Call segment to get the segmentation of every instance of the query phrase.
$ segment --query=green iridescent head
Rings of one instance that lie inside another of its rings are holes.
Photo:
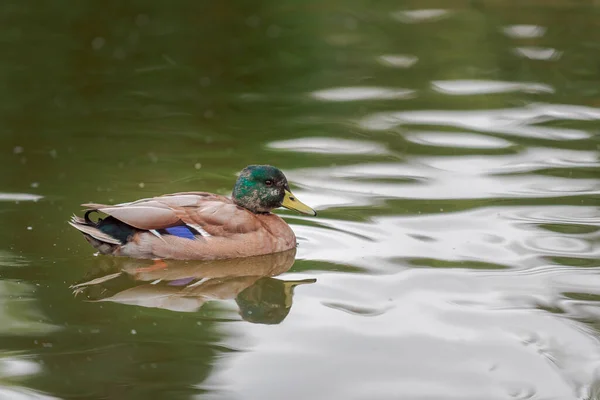
[[[243,169],[240,174],[233,189],[232,198],[236,204],[249,210],[255,213],[267,213],[276,208],[284,207],[304,214],[316,216],[316,212],[311,208],[301,202],[292,194],[287,180],[284,174],[278,169],[269,165],[250,165]]]

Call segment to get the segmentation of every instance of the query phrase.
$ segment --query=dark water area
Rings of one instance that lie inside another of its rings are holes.
[[[67,1],[39,2],[6,0],[0,18],[0,399],[600,399],[600,3],[596,1],[269,1],[251,2]],[[299,243],[296,251],[248,260],[173,263],[165,270],[152,268],[152,262],[99,256],[66,221],[87,202],[116,203],[168,193],[199,190],[229,195],[237,174],[246,164],[269,163],[282,169],[298,197],[318,211],[317,218],[276,210],[293,227]]]

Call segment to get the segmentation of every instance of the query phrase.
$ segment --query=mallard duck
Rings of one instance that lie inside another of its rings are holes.
[[[241,171],[233,189],[231,198],[207,192],[186,192],[169,194],[116,205],[82,204],[86,209],[84,217],[73,216],[69,224],[81,232],[87,241],[102,254],[147,259],[213,260],[246,257],[281,252],[296,247],[296,237],[290,226],[281,218],[270,211],[282,207],[315,217],[316,212],[296,198],[292,193],[285,175],[278,169],[269,165],[249,165]],[[93,221],[89,216],[96,211],[108,215]]]

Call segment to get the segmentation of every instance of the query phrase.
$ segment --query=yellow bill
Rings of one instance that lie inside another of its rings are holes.
[[[308,215],[315,216],[317,215],[316,211],[310,207],[300,201],[289,191],[285,189],[285,194],[284,199],[282,203],[282,206],[288,209],[297,211],[297,212]]]

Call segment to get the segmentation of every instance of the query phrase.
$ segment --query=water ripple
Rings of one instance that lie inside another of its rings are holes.
[[[511,25],[507,26],[502,29],[505,35],[512,38],[525,39],[539,38],[545,35],[547,28],[543,26],[535,25],[526,25]]]
[[[540,47],[532,46],[524,46],[520,47],[517,47],[513,50],[515,54],[523,58],[534,60],[538,60],[553,61],[558,59],[562,56],[562,52],[558,51],[557,49],[551,48]]]
[[[476,199],[509,198],[545,198],[600,194],[600,186],[596,179],[574,179],[565,177],[538,175],[533,177],[518,173],[531,172],[545,168],[597,167],[599,163],[594,158],[593,152],[577,151],[567,151],[561,152],[550,149],[533,149],[526,152],[510,155],[412,158],[405,163],[374,163],[326,168],[311,168],[295,170],[288,173],[291,180],[306,188],[319,188],[320,195],[329,194],[335,197],[347,197],[367,196],[373,201],[382,198],[423,199]],[[302,191],[302,196],[311,196],[306,192]]]
[[[320,285],[314,285],[309,296],[297,299],[299,311],[276,331],[254,326],[243,333],[253,345],[253,351],[224,359],[206,383],[206,387],[222,390],[221,395],[213,392],[208,398],[265,397],[275,386],[287,389],[290,398],[331,398],[343,394],[343,398],[387,398],[390,392],[401,398],[490,399],[521,398],[551,398],[576,399],[579,391],[585,392],[586,384],[600,378],[600,345],[584,325],[562,318],[556,318],[545,312],[532,312],[531,305],[539,302],[542,292],[551,303],[557,300],[555,288],[538,279],[525,279],[505,273],[488,277],[462,272],[414,270],[391,276],[375,277],[329,274],[319,277]],[[363,315],[327,306],[332,303],[344,303],[386,311],[369,317],[367,325]],[[316,387],[297,381],[298,373],[311,382],[323,374],[328,375],[327,385]],[[332,374],[340,365],[344,366],[342,375]],[[260,373],[262,368],[273,372],[267,377]],[[336,358],[322,356],[336,353]]]
[[[412,55],[390,54],[381,55],[378,59],[381,64],[389,67],[398,68],[410,68],[418,62],[418,57]]]
[[[439,20],[447,17],[452,13],[448,10],[442,9],[418,9],[414,10],[400,11],[392,13],[392,17],[396,19],[401,22],[408,23],[412,23],[431,22]]]
[[[429,255],[428,265],[436,264],[434,260],[443,261],[446,265],[450,262],[464,262],[464,266],[456,263],[456,268],[496,268],[501,265],[512,269],[533,268],[547,264],[547,258],[557,256],[584,259],[596,259],[600,257],[600,248],[595,244],[600,237],[598,231],[586,235],[550,232],[538,223],[543,221],[537,216],[545,207],[490,207],[463,211],[400,217],[372,217],[366,222],[355,222],[333,219],[319,219],[319,226],[294,225],[294,229],[302,240],[298,255],[299,259],[327,261],[337,263],[341,262],[372,271],[389,272],[408,267],[415,261]],[[580,213],[579,207],[571,206],[551,207],[547,213],[556,212],[566,224],[570,215]]]
[[[578,140],[591,137],[590,133],[582,130],[543,126],[538,124],[546,122],[565,120],[582,121],[595,121],[600,119],[600,109],[590,107],[553,104],[533,104],[523,108],[464,111],[425,110],[416,111],[375,113],[359,121],[359,125],[365,129],[375,131],[388,130],[400,126],[420,125],[443,126],[448,126],[482,132],[489,132],[514,136],[538,138],[546,140]]]
[[[363,154],[368,154],[383,155],[389,153],[385,146],[375,142],[354,140],[336,138],[314,137],[304,138],[277,141],[269,143],[268,147],[273,149],[300,152],[334,154],[352,154],[356,155]]]
[[[504,139],[491,136],[467,132],[445,132],[423,131],[404,133],[405,138],[410,141],[421,145],[441,147],[457,149],[497,149],[508,148],[516,144]]]
[[[37,201],[43,198],[43,196],[39,195],[32,194],[26,193],[0,193],[0,201]]]
[[[441,93],[453,95],[472,95],[487,94],[515,92],[542,93],[554,93],[554,88],[549,85],[537,83],[515,82],[492,81],[478,80],[452,80],[450,81],[434,81],[431,83],[433,90]]]
[[[311,94],[313,98],[324,101],[342,102],[363,100],[402,99],[409,99],[415,96],[415,91],[407,89],[394,89],[379,87],[341,87],[339,88],[333,88],[316,91]]]

